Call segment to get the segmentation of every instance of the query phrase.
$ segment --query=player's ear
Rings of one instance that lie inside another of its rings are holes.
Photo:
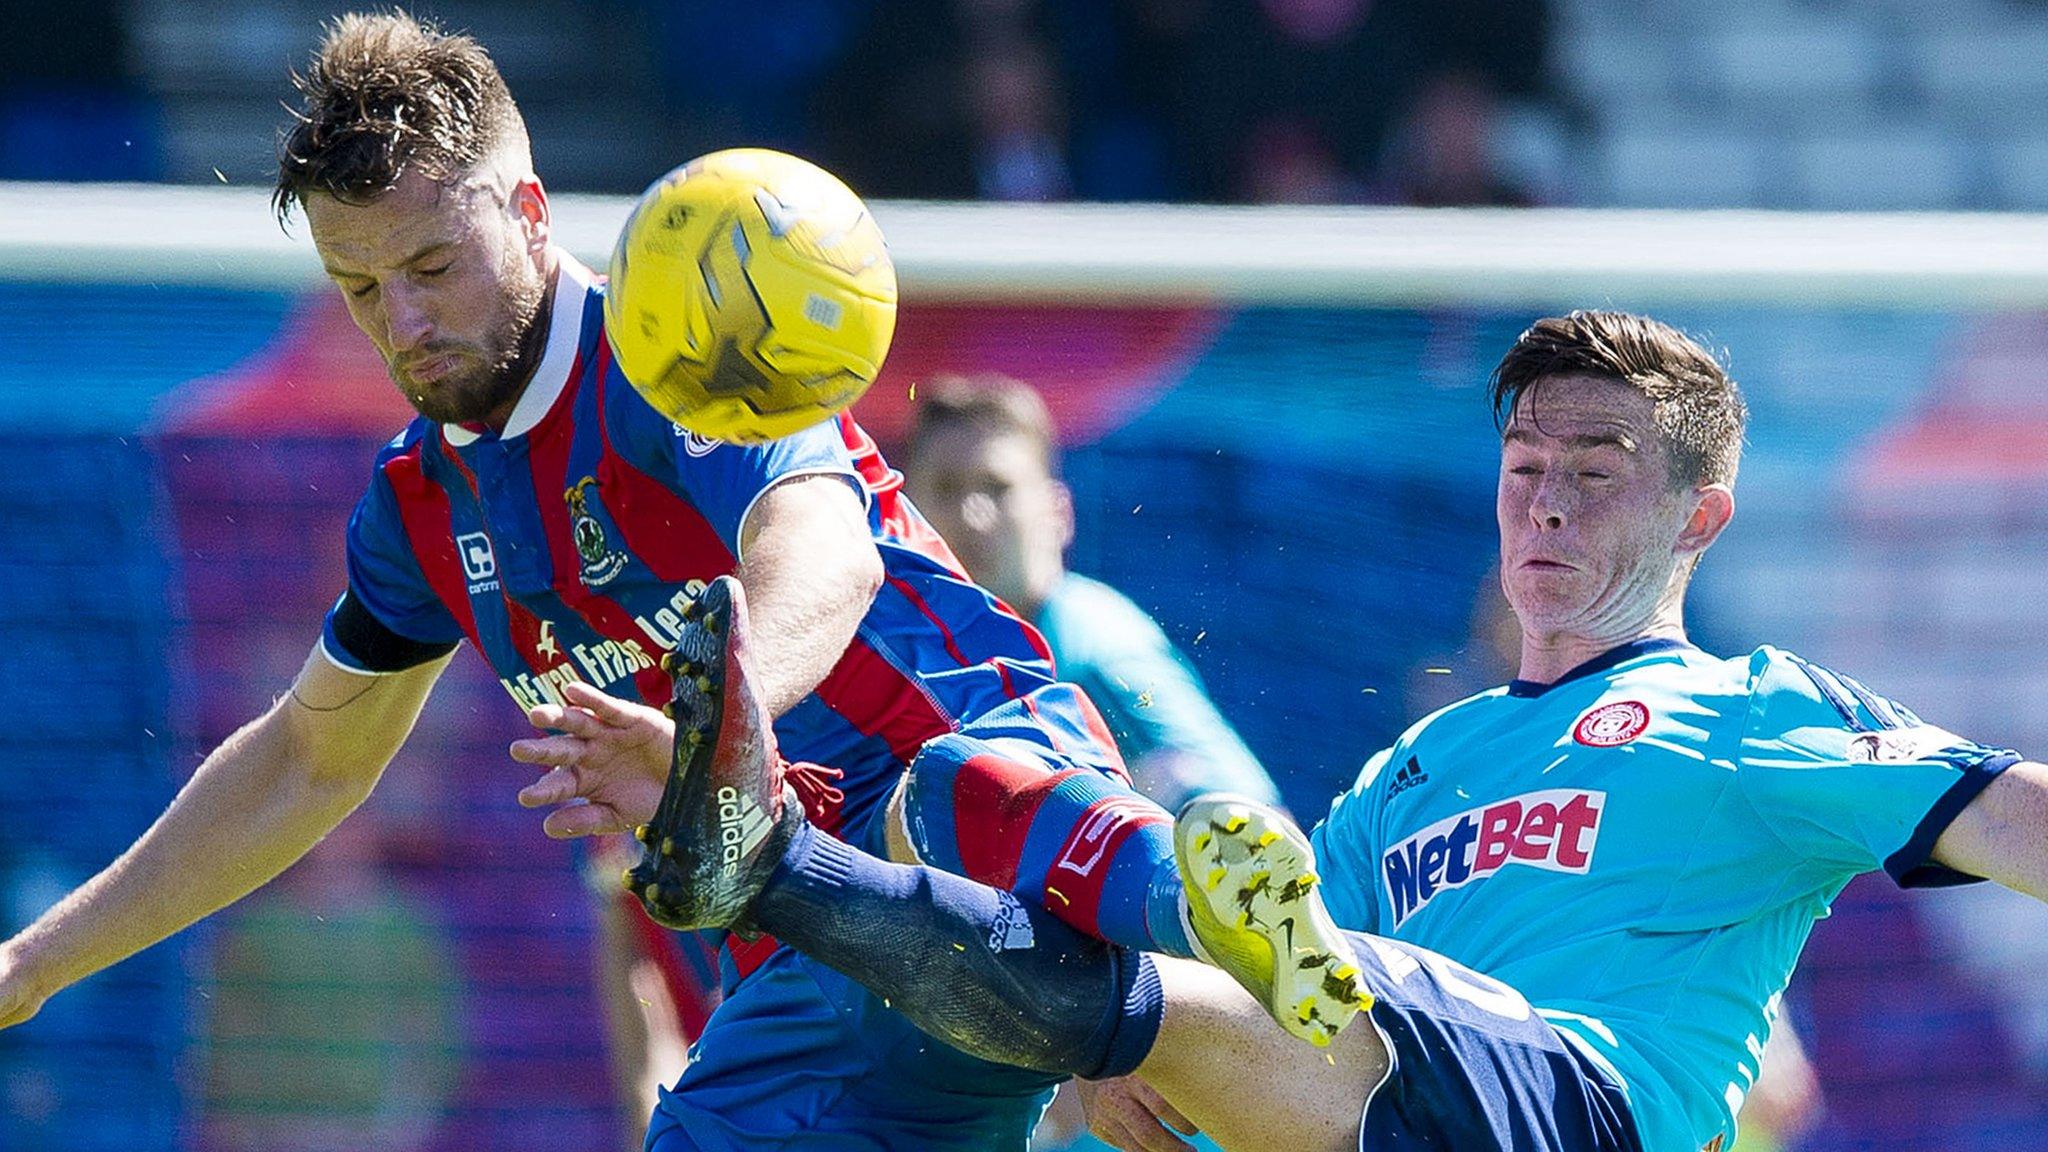
[[[1694,489],[1692,511],[1675,544],[1675,550],[1682,556],[1696,555],[1711,546],[1732,519],[1735,507],[1732,489],[1726,484],[1710,484]]]
[[[534,252],[544,249],[551,240],[551,212],[545,190],[537,176],[528,173],[516,183],[511,195],[511,207],[518,219],[528,250]]]
[[[1057,522],[1062,553],[1072,545],[1075,534],[1075,513],[1071,489],[1059,479],[1053,477],[1050,481],[1054,505],[1054,515]]]

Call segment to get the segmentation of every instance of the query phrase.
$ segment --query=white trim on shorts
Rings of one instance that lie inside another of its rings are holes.
[[[1386,1072],[1368,1094],[1361,1108],[1357,1141],[1360,1152],[1375,1152],[1365,1145],[1367,1118],[1372,1106],[1385,1086],[1390,1083],[1398,1071],[1398,1053],[1390,1036],[1367,1009],[1363,1014],[1378,1035],[1387,1054],[1388,1063]]]

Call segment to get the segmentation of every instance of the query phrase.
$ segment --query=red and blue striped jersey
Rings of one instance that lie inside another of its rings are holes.
[[[886,574],[883,586],[843,657],[815,691],[775,722],[785,756],[842,769],[846,823],[864,822],[923,743],[1053,682],[1051,659],[1041,636],[1006,605],[971,582],[940,538],[913,508],[870,438],[847,415],[764,446],[736,446],[686,434],[647,404],[616,368],[603,329],[601,282],[563,255],[546,351],[502,433],[416,420],[378,454],[373,477],[347,528],[348,591],[327,618],[322,647],[337,664],[362,673],[392,669],[351,646],[336,618],[366,610],[378,625],[432,655],[465,639],[485,656],[509,694],[523,707],[558,699],[559,685],[580,679],[615,695],[660,704],[669,692],[657,662],[679,633],[681,609],[705,582],[735,569],[744,521],[759,496],[780,480],[806,474],[842,474],[861,491]],[[1096,736],[1093,715],[1050,719],[1083,742]]]

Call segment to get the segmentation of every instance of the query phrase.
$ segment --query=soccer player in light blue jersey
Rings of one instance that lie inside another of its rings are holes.
[[[1729,523],[1746,408],[1719,362],[1679,331],[1637,315],[1584,311],[1534,324],[1501,361],[1492,392],[1504,438],[1497,504],[1505,591],[1523,632],[1518,678],[1427,717],[1369,763],[1309,842],[1274,812],[1249,801],[1201,798],[1182,812],[1174,835],[1195,933],[1217,966],[1129,956],[983,886],[927,868],[881,863],[810,829],[762,751],[744,683],[743,610],[721,599],[725,635],[686,641],[725,692],[722,710],[680,680],[676,703],[694,742],[680,745],[655,823],[678,838],[649,851],[641,879],[660,879],[663,912],[770,932],[887,997],[922,1027],[984,1057],[1069,1075],[1130,1068],[1228,1149],[1455,1149],[1459,1152],[1721,1152],[1773,1026],[1774,1006],[1813,924],[1853,876],[1882,869],[1906,886],[1988,879],[2048,899],[2048,767],[1937,728],[1850,678],[1773,647],[1724,660],[1687,643],[1681,604],[1694,568]],[[718,855],[720,828],[758,803],[773,827]],[[1370,1027],[1344,1027],[1363,998]]]

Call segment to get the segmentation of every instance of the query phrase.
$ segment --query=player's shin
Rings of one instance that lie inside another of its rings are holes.
[[[1053,1073],[1096,1078],[1129,1074],[1151,1050],[1164,1010],[1158,975],[1149,958],[1082,934],[1009,893],[927,867],[879,861],[807,825],[797,832],[777,869],[748,910],[749,923],[858,981],[929,1034],[982,1059]]]

